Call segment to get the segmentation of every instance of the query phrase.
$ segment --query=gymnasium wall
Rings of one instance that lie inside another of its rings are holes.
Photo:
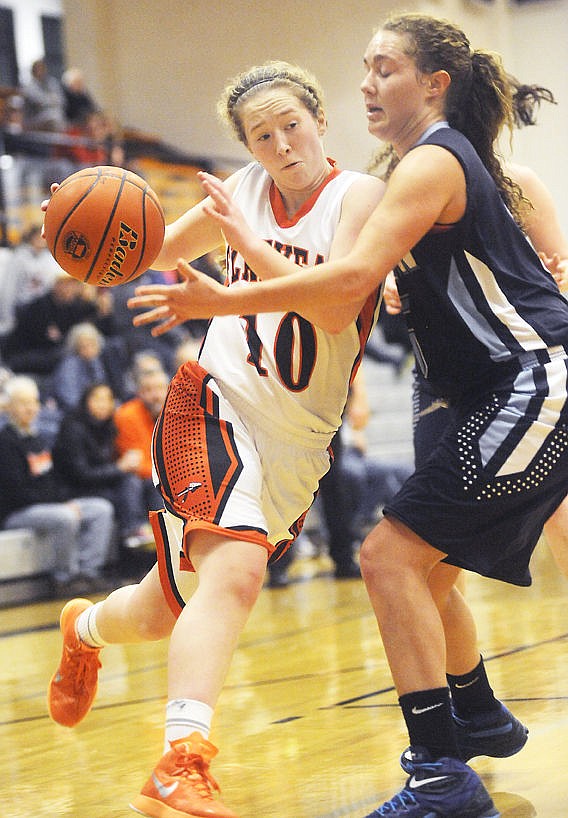
[[[376,143],[367,133],[359,86],[362,76],[362,55],[373,29],[391,8],[424,11],[452,19],[466,30],[474,46],[501,52],[507,68],[524,80],[552,87],[560,105],[542,108],[539,126],[515,135],[515,159],[532,165],[549,185],[561,210],[564,228],[568,231],[568,164],[565,160],[565,145],[568,122],[568,73],[566,69],[566,43],[568,39],[568,0],[429,0],[408,0],[404,4],[383,0],[360,0],[356,2],[328,0],[289,0],[285,3],[259,3],[251,0],[135,0],[61,0],[65,20],[68,63],[82,66],[98,98],[126,125],[144,129],[194,153],[245,160],[247,153],[226,134],[215,118],[215,102],[227,79],[247,66],[273,57],[296,61],[314,71],[326,89],[329,124],[328,151],[344,166],[363,168]]]
[[[14,35],[21,82],[26,82],[29,78],[31,64],[37,59],[43,56],[43,39],[41,27],[41,15],[52,16],[56,17],[61,14],[62,8],[61,0],[0,0],[0,6],[12,10],[14,21]]]

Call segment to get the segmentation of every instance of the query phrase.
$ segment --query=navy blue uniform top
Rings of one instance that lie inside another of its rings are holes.
[[[458,130],[441,126],[418,144],[438,144],[450,151],[460,162],[466,178],[467,202],[464,218],[452,225],[435,225],[395,269],[403,310],[414,346],[417,362],[425,376],[439,395],[456,397],[488,385],[530,352],[568,344],[568,305],[504,203],[494,182],[469,141]]]

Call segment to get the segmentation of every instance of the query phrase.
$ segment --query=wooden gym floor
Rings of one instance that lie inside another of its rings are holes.
[[[404,781],[397,759],[405,744],[405,734],[373,615],[361,580],[334,581],[327,558],[299,559],[293,567],[294,582],[286,589],[265,589],[243,634],[215,717],[212,738],[221,750],[211,769],[223,789],[223,800],[242,818],[360,818],[396,791]],[[44,692],[61,650],[57,621],[62,602],[51,602],[0,610],[0,763],[3,818],[116,818],[135,814],[128,809],[129,798],[142,786],[162,751],[166,680],[166,643],[104,649],[98,700],[86,720],[72,731],[52,723],[47,714]],[[568,813],[568,787],[565,762],[568,743],[568,624],[566,616],[568,581],[560,576],[544,543],[535,553],[532,588],[518,589],[476,577],[469,578],[468,593],[478,623],[481,645],[496,692],[530,728],[529,742],[520,754],[510,759],[474,761],[504,818],[564,818]]]

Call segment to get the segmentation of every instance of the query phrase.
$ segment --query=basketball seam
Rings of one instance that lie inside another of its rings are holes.
[[[53,245],[54,249],[54,254],[58,249],[58,244],[61,234],[70,218],[79,206],[98,184],[101,175],[97,175],[97,176],[92,184],[72,207],[65,217],[56,233]]]
[[[140,267],[142,262],[147,241],[147,230],[146,232],[147,218],[146,207],[147,191],[148,185],[142,191],[143,195],[142,200],[142,211],[143,217],[142,221],[143,225],[142,236],[142,240],[139,253],[139,260],[131,274],[126,278],[124,284],[134,278]]]
[[[117,174],[117,178],[121,178],[121,183],[116,195],[114,203],[108,218],[106,226],[101,236],[95,257],[87,274],[84,279],[85,283],[88,283],[99,257],[100,253],[109,231],[123,190],[126,178],[126,171],[124,171],[121,177]],[[102,177],[102,172],[99,173]]]

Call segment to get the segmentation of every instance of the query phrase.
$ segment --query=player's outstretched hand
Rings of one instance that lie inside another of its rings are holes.
[[[242,254],[246,256],[246,249],[254,241],[256,237],[249,227],[240,209],[234,202],[230,192],[220,179],[204,171],[199,171],[198,176],[204,190],[213,202],[204,206],[204,211],[215,220],[224,233],[227,243]]]
[[[136,288],[135,295],[127,301],[129,309],[143,309],[147,311],[134,316],[133,323],[135,327],[153,324],[151,332],[154,337],[159,336],[189,320],[196,319],[207,319],[218,313],[228,289],[209,276],[193,268],[181,258],[176,267],[183,279],[180,283],[172,285],[142,285]]]

